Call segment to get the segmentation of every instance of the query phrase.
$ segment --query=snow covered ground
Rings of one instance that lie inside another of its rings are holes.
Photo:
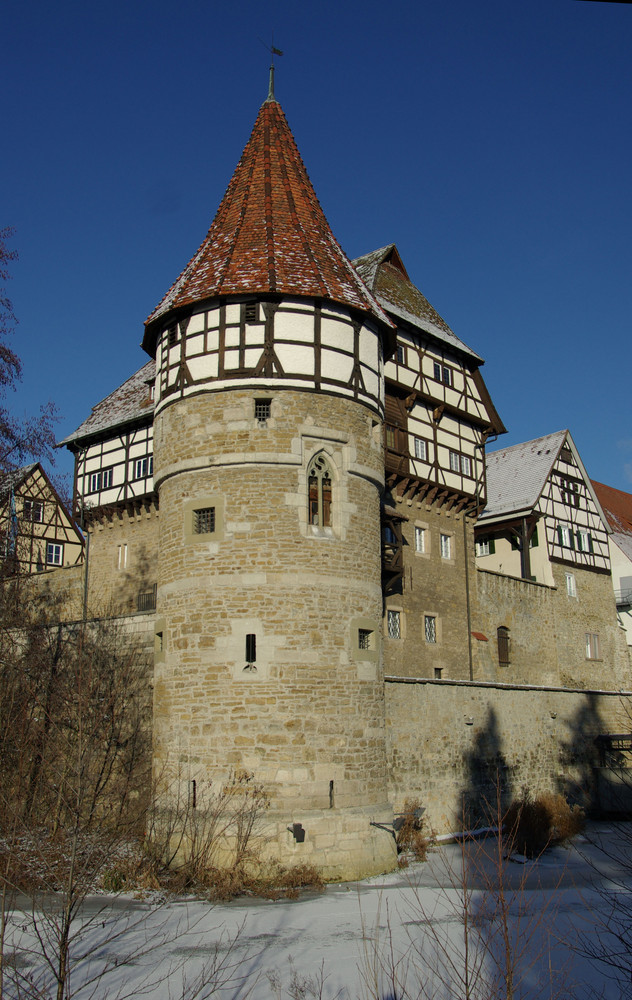
[[[105,1000],[112,997],[146,996],[159,1000],[214,996],[258,1000],[317,997],[332,1000],[470,997],[474,1000],[505,996],[506,955],[510,955],[515,998],[600,997],[608,1000],[631,995],[629,967],[632,949],[632,825],[598,825],[568,848],[553,849],[536,862],[502,858],[496,853],[496,837],[463,847],[456,843],[434,849],[427,862],[362,882],[329,886],[323,894],[309,893],[294,901],[239,900],[218,905],[189,900],[160,904],[121,897],[91,897],[74,926],[74,970],[70,981],[72,997]],[[53,997],[51,971],[45,969],[30,912],[25,908],[12,913],[13,963],[30,980],[25,997]],[[623,981],[618,985],[607,968],[586,954],[587,943],[611,954],[622,948]],[[37,930],[44,943],[60,924],[37,913]],[[465,886],[462,876],[464,861],[470,876]],[[619,944],[612,934],[613,927],[624,940]],[[197,995],[195,989],[205,980],[207,986]]]

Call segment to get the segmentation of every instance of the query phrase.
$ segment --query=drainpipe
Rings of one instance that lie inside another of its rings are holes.
[[[465,580],[466,602],[467,621],[468,643],[469,673],[469,679],[473,682],[473,657],[472,646],[471,623],[470,589],[469,578],[469,566],[467,536],[467,517],[464,510],[463,519],[464,533],[463,531],[464,541],[463,547],[465,563]]]

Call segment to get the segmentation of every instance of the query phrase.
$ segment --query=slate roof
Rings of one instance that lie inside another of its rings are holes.
[[[92,408],[91,414],[75,431],[58,444],[71,446],[75,442],[101,434],[118,426],[133,422],[143,417],[152,418],[154,404],[150,399],[148,383],[153,382],[155,375],[155,361],[151,360],[110,394]]]
[[[566,439],[571,437],[566,429],[552,434],[486,454],[487,504],[478,522],[530,510],[535,507],[554,463]]]
[[[304,297],[321,297],[366,312],[390,328],[392,324],[356,272],[334,237],[314,190],[281,107],[272,97],[261,107],[250,137],[205,239],[192,259],[147,320],[143,346],[151,354],[155,349],[156,322],[172,310],[215,296],[272,293]]]
[[[612,539],[632,562],[632,495],[592,480],[593,487],[612,531]]]
[[[385,309],[397,317],[432,335],[441,341],[481,363],[484,360],[459,339],[421,292],[410,280],[395,244],[391,244],[355,259],[352,263],[370,290]]]

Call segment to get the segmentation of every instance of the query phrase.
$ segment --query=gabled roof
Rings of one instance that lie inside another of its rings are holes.
[[[484,360],[460,340],[415,285],[411,282],[395,244],[390,244],[354,260],[353,264],[369,289],[386,311],[435,337],[441,341],[471,358],[480,364]]]
[[[65,445],[70,446],[75,442],[98,435],[103,432],[145,417],[151,420],[155,403],[150,398],[149,385],[153,383],[155,376],[155,361],[151,360],[110,394],[92,408],[91,414],[79,427],[76,431],[60,442],[58,446]]]
[[[261,107],[250,137],[205,239],[192,259],[147,320],[143,346],[151,354],[155,349],[156,322],[171,311],[217,296],[267,293],[324,298],[366,312],[390,328],[392,324],[356,272],[334,237],[314,190],[280,105],[270,97]]]
[[[609,524],[613,532],[632,535],[632,495],[592,480],[592,485],[597,495]]]
[[[14,490],[25,481],[27,477],[33,473],[40,464],[36,462],[6,473],[0,473],[0,503],[4,501],[11,490]],[[45,475],[42,470],[40,465],[41,472]]]

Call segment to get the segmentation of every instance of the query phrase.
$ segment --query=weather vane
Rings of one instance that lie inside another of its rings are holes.
[[[269,46],[260,39],[259,39],[267,50],[271,55],[270,75],[269,82],[269,91],[267,100],[275,101],[274,88],[274,55],[281,56],[283,55],[283,51],[277,48],[272,44]],[[273,43],[273,36],[272,41]]]

